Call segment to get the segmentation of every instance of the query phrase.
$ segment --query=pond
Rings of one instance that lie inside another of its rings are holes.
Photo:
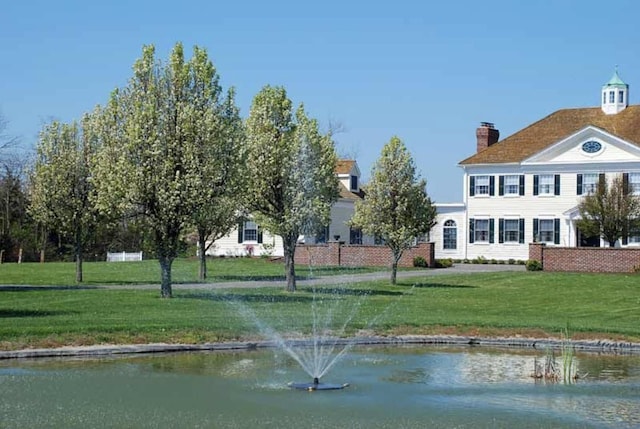
[[[83,359],[0,360],[0,428],[49,427],[78,428],[93,427],[143,428],[150,427],[237,428],[271,427],[276,428],[328,428],[625,428],[640,427],[640,356],[577,354],[575,360],[581,378],[572,383],[546,382],[532,378],[535,359],[544,359],[546,352],[531,350],[511,350],[482,348],[377,346],[353,348],[322,380],[331,383],[350,383],[344,390],[307,392],[289,389],[287,382],[309,382],[309,376],[285,354],[271,350],[182,353]]]

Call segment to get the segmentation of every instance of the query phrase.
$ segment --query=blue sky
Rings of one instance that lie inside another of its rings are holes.
[[[341,123],[346,131],[336,136],[338,153],[356,159],[366,180],[383,146],[394,135],[401,137],[411,152],[432,198],[437,202],[461,202],[462,172],[457,163],[475,152],[475,129],[481,121],[495,122],[503,138],[560,108],[599,106],[600,88],[611,76],[617,63],[621,77],[630,85],[630,101],[636,103],[634,88],[640,88],[640,33],[637,29],[640,1],[533,1],[402,1],[387,2],[322,0],[317,2],[289,1],[103,1],[7,1],[0,9],[0,110],[9,124],[7,133],[21,137],[23,148],[34,147],[40,127],[52,118],[68,122],[106,101],[111,89],[125,85],[144,44],[155,44],[159,58],[165,59],[177,40],[184,43],[188,56],[193,44],[206,48],[219,72],[224,87],[235,86],[243,118],[247,116],[253,96],[266,84],[284,86],[294,103],[304,102],[307,111],[325,127],[331,122]]]

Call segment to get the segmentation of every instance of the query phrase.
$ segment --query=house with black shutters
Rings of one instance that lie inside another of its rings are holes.
[[[572,247],[609,245],[598,237],[585,236],[575,224],[580,216],[577,207],[584,195],[594,191],[598,184],[618,176],[636,193],[640,193],[640,105],[629,105],[629,87],[620,77],[616,70],[611,80],[601,87],[599,107],[561,109],[547,116],[508,137],[501,140],[498,129],[492,123],[482,122],[476,132],[476,152],[459,163],[463,171],[464,200],[461,204],[438,205],[438,223],[431,232],[431,239],[436,242],[436,258],[474,259],[480,257],[503,260],[528,258],[528,243],[543,242],[550,246],[563,246]],[[640,246],[640,236],[631,235],[618,241],[615,246]]]

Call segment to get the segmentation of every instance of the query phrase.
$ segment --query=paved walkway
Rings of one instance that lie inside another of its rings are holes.
[[[525,271],[525,267],[521,265],[468,264],[457,264],[449,268],[403,271],[397,271],[397,279],[457,274],[469,274],[487,272],[502,272],[507,271],[520,272]],[[375,272],[324,276],[307,280],[298,279],[296,283],[300,287],[309,286],[354,283],[360,282],[386,279],[390,279],[390,271],[379,271]],[[272,281],[263,279],[259,280],[252,280],[228,282],[204,283],[173,283],[171,287],[175,290],[184,289],[211,289],[234,288],[285,287],[287,283],[283,280]],[[101,287],[112,289],[158,289],[158,284],[144,285],[106,285]]]

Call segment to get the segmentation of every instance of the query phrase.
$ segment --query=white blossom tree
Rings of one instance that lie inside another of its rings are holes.
[[[372,168],[371,180],[365,189],[365,199],[356,202],[354,215],[351,221],[352,225],[360,228],[367,234],[381,238],[392,252],[391,269],[391,283],[396,285],[397,269],[398,263],[404,251],[413,245],[417,237],[427,234],[435,224],[436,210],[426,192],[426,181],[418,177],[413,160],[406,147],[398,137],[394,137],[383,147],[381,155]]]
[[[185,62],[182,44],[177,43],[174,48],[167,63],[163,64],[155,59],[154,46],[144,46],[142,57],[134,63],[134,74],[126,88],[113,92],[108,105],[100,109],[102,150],[96,176],[99,207],[107,213],[134,213],[142,216],[152,233],[161,270],[161,297],[168,298],[172,296],[171,268],[186,228],[194,225],[198,207],[202,204],[203,180],[211,179],[206,170],[207,163],[219,161],[206,158],[218,152],[208,150],[217,141],[227,141],[217,121],[226,114],[226,108],[219,105],[218,77],[204,50],[195,47],[193,58]],[[230,95],[228,103],[234,104]],[[218,182],[223,179],[216,176]]]
[[[298,239],[301,234],[316,232],[320,225],[325,225],[329,222],[331,205],[338,199],[338,180],[335,174],[337,158],[333,142],[329,135],[320,134],[316,120],[308,118],[302,105],[293,116],[291,103],[284,88],[265,86],[254,98],[246,127],[248,151],[247,155],[249,188],[252,199],[246,203],[248,210],[265,229],[282,237],[284,250],[287,291],[296,291],[294,257]]]
[[[244,129],[235,100],[235,91],[231,88],[223,100],[218,75],[205,50],[196,47],[190,65],[188,88],[190,100],[185,111],[185,125],[189,139],[193,141],[194,155],[188,158],[195,163],[189,167],[194,173],[194,193],[191,197],[194,204],[192,221],[198,235],[199,277],[203,281],[207,276],[206,253],[214,241],[229,233],[237,224],[242,199],[246,196],[244,174],[245,153],[244,142]]]
[[[93,134],[92,122],[93,118],[86,114],[80,127],[77,123],[65,124],[55,121],[45,126],[41,132],[37,146],[37,155],[30,185],[30,212],[34,219],[54,230],[72,237],[76,264],[76,282],[83,282],[83,267],[84,249],[99,219],[98,214],[91,201],[94,191],[91,169],[97,148],[97,144]]]

